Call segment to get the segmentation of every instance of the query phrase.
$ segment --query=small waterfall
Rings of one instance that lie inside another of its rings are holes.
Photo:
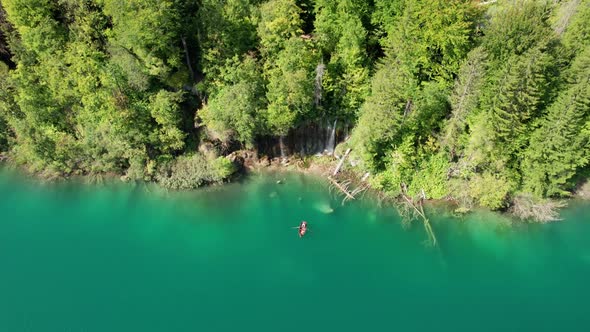
[[[284,160],[285,160],[286,156],[284,140],[284,136],[280,135],[282,136],[279,136],[279,143],[281,159]]]
[[[322,81],[325,71],[326,66],[321,61],[316,67],[315,87],[314,92],[314,104],[317,108],[321,103],[322,95]]]
[[[329,143],[329,138],[331,131],[330,122],[327,118],[325,128],[322,132],[322,142],[321,147],[322,145],[321,152],[319,153],[326,154],[328,153]]]
[[[337,120],[335,120],[333,125],[332,126],[331,131],[329,135],[328,144],[327,142],[326,150],[329,155],[331,155],[334,153],[335,145],[335,136]]]

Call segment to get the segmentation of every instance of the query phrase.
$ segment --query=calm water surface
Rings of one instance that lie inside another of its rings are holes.
[[[458,220],[431,210],[433,223],[440,245],[436,250],[424,245],[425,236],[420,223],[404,230],[395,211],[364,200],[341,205],[322,182],[308,176],[279,174],[254,175],[241,183],[187,193],[167,193],[153,186],[121,184],[85,185],[77,183],[39,184],[7,170],[0,170],[0,331],[378,331],[590,331],[590,205],[573,204],[563,213],[564,221],[547,225],[508,225],[509,221],[493,214],[480,213]],[[303,218],[310,223],[311,232],[302,240],[293,229]]]

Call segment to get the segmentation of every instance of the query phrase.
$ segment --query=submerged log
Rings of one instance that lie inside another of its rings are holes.
[[[341,192],[345,194],[348,199],[355,199],[354,195],[351,194],[346,187],[345,187],[333,178],[334,177],[328,176],[328,178],[334,186],[340,190]]]
[[[421,218],[430,243],[433,247],[437,245],[437,240],[432,227],[428,219],[425,214],[423,207],[423,203],[426,198],[426,195],[423,189],[421,189],[421,195],[417,202],[416,202],[407,195],[407,187],[404,182],[401,185],[401,195],[404,199],[409,207],[411,207],[417,215]]]

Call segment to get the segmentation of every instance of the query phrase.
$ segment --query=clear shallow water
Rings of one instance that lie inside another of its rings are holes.
[[[340,198],[331,196],[325,185],[310,177],[280,174],[250,177],[242,183],[187,193],[166,193],[152,186],[119,184],[83,185],[74,183],[40,184],[26,180],[7,170],[0,170],[0,331],[507,331],[590,331],[590,205],[575,204],[563,212],[564,222],[542,225],[507,227],[506,221],[493,214],[474,214],[458,222],[437,211],[431,213],[440,248],[434,249],[423,246],[425,236],[420,223],[403,230],[396,212],[363,200],[340,206]],[[310,222],[311,233],[301,240],[293,228],[302,218]],[[276,179],[284,179],[284,184],[276,184]]]

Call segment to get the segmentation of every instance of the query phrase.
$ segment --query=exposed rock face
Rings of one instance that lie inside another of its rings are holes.
[[[235,152],[234,152],[229,155],[225,157],[232,162],[237,168],[239,171],[243,170],[245,162],[245,158],[239,154]]]
[[[263,156],[260,160],[258,164],[258,165],[263,167],[267,167],[271,165],[271,161],[267,156]]]
[[[227,158],[238,167],[240,171],[248,169],[256,168],[260,166],[268,166],[270,163],[267,157],[259,159],[256,151],[246,150],[238,150],[229,154],[226,158]]]
[[[279,137],[273,136],[258,137],[256,145],[260,154],[267,155],[272,158],[277,157],[284,158],[296,154],[301,156],[325,154],[332,154],[336,145],[340,142],[344,141],[348,136],[349,124],[339,122],[335,119],[329,119],[310,122],[301,125],[297,128],[291,130],[286,136],[282,137],[282,145]]]
[[[219,151],[218,150],[214,143],[210,141],[206,141],[199,144],[198,149],[202,154],[207,155],[212,154],[210,153],[218,154]]]

